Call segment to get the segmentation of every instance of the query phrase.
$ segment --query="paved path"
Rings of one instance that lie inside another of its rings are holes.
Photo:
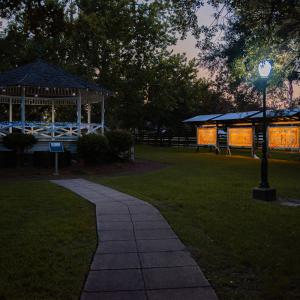
[[[98,299],[105,300],[163,300],[167,299],[178,300],[217,300],[215,293],[198,266],[185,247],[156,208],[145,202],[131,196],[101,185],[82,179],[73,179],[69,180],[54,180],[55,183],[69,189],[96,205],[97,229],[99,241],[82,294],[81,300],[94,300]]]

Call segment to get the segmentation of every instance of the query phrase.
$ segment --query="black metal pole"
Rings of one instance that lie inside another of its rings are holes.
[[[55,152],[55,158],[54,156],[55,162],[55,169],[53,175],[57,176],[58,174],[59,176],[58,167],[58,152]]]
[[[265,80],[263,87],[263,136],[262,154],[261,165],[261,179],[260,188],[269,188],[268,177],[268,167],[267,148],[267,127],[266,108],[266,96],[267,80]]]

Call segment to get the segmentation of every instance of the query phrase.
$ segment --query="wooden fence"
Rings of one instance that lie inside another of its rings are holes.
[[[135,137],[135,144],[141,144],[157,146],[164,147],[197,147],[197,140],[196,136],[168,136],[153,134],[136,134]],[[219,143],[219,147],[222,152],[227,150],[227,134],[219,133],[218,138]],[[262,135],[257,133],[256,138],[256,148],[260,148],[262,144]]]
[[[161,135],[161,136],[154,134],[137,134],[139,135],[135,135],[135,143],[138,144],[143,144],[159,146],[164,147],[196,147],[196,137],[194,136],[165,136]]]

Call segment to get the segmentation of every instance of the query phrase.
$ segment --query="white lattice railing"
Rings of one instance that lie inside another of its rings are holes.
[[[9,133],[17,130],[21,131],[24,129],[25,134],[32,134],[39,138],[50,138],[48,139],[56,138],[60,138],[77,139],[79,135],[90,133],[100,133],[102,127],[101,124],[93,123],[81,123],[80,126],[76,123],[56,123],[34,122],[0,122],[0,137],[6,136]]]

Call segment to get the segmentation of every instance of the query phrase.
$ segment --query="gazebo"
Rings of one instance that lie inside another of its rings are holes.
[[[86,81],[79,77],[71,74],[58,67],[39,59],[34,62],[18,67],[0,74],[0,103],[6,103],[9,107],[8,120],[0,122],[0,138],[16,130],[35,135],[39,142],[47,142],[53,140],[65,141],[71,143],[75,141],[83,134],[92,133],[103,134],[105,127],[105,99],[114,93],[97,84]],[[51,106],[51,122],[34,122],[26,119],[26,106],[31,105],[44,105]],[[77,105],[77,122],[55,122],[55,106]],[[101,117],[97,123],[91,123],[92,103],[101,103]],[[20,105],[20,120],[13,120],[13,105]],[[85,105],[87,110],[87,118],[86,122],[82,122],[82,106]]]

